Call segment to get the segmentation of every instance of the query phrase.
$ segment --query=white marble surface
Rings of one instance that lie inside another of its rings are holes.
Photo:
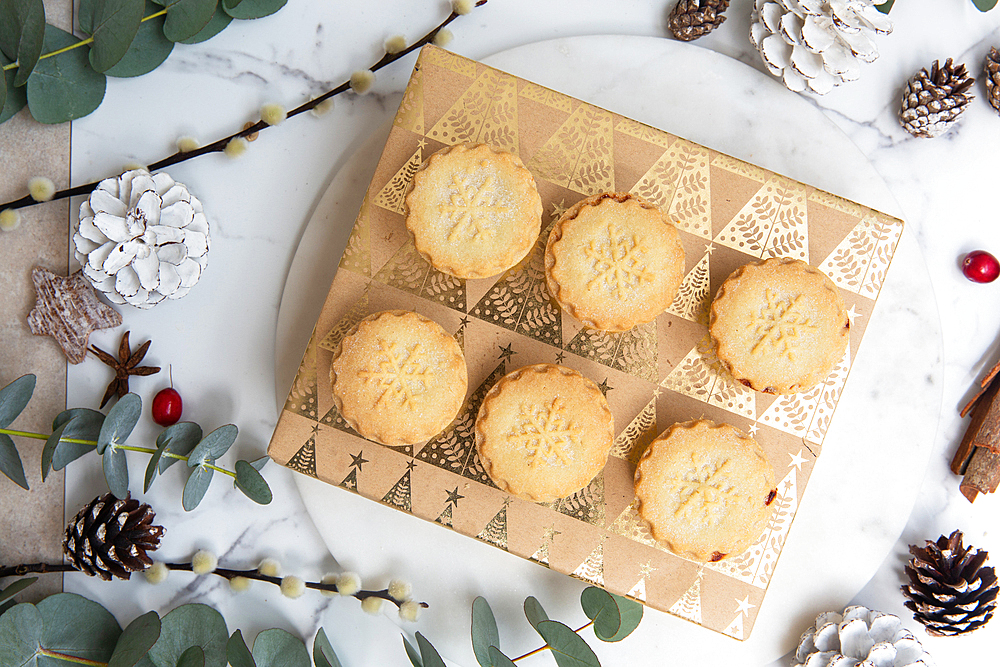
[[[979,98],[955,130],[931,142],[912,139],[894,121],[900,88],[912,72],[938,58],[957,57],[977,73],[988,45],[1000,43],[1000,10],[982,15],[968,1],[901,0],[893,12],[897,30],[879,43],[883,57],[863,70],[862,79],[823,98],[802,97],[844,130],[887,183],[906,218],[910,237],[923,256],[940,314],[944,362],[939,373],[928,367],[940,393],[940,426],[924,435],[933,447],[925,476],[910,475],[917,501],[900,537],[866,586],[823,593],[846,604],[852,600],[902,615],[941,664],[979,664],[1000,638],[997,622],[970,637],[931,640],[909,620],[897,592],[907,546],[961,527],[972,543],[1000,554],[1000,538],[993,530],[999,500],[986,496],[969,506],[946,467],[964,425],[956,416],[970,386],[997,354],[1000,309],[995,307],[998,286],[967,283],[957,268],[962,253],[980,246],[1000,253],[1000,235],[993,220],[990,158],[1000,150],[1000,118]],[[169,169],[202,199],[214,222],[210,269],[190,296],[147,312],[129,311],[125,320],[135,342],[153,337],[148,361],[173,366],[174,384],[186,399],[185,416],[209,429],[231,421],[240,427],[235,453],[252,459],[264,450],[275,421],[274,354],[280,295],[301,234],[332,178],[394,112],[413,57],[380,73],[373,95],[340,97],[333,112],[320,119],[302,117],[265,132],[237,162],[211,155]],[[261,21],[236,23],[205,45],[178,48],[160,69],[140,79],[113,81],[101,109],[73,126],[72,178],[75,184],[114,174],[127,161],[149,162],[167,154],[180,134],[212,140],[257,117],[259,105],[277,100],[291,107],[375,60],[383,38],[401,31],[413,39],[438,21],[447,9],[441,2],[320,3],[292,0],[277,14]],[[289,571],[313,579],[336,566],[319,532],[310,522],[290,472],[271,466],[264,469],[277,501],[258,508],[218,478],[198,511],[186,514],[180,509],[181,477],[169,471],[146,496],[169,530],[159,554],[164,559],[186,559],[197,548],[213,548],[227,565],[251,565],[264,556],[278,557]],[[309,639],[322,624],[345,665],[406,665],[393,620],[364,616],[351,601],[308,596],[292,601],[262,584],[235,598],[220,581],[173,574],[166,585],[104,584],[69,575],[65,586],[100,600],[125,621],[152,607],[163,610],[193,600],[211,602],[248,638],[267,627],[284,627]],[[454,25],[453,51],[475,58],[542,40],[577,35],[619,34],[663,37],[670,3],[495,0]],[[746,37],[750,3],[735,1],[725,25],[696,44],[760,67]],[[93,405],[108,380],[106,369],[94,361],[70,369],[68,405]],[[99,469],[81,462],[69,467],[66,507],[75,508],[105,489]],[[901,460],[906,458],[905,410],[928,389],[904,384],[887,369],[884,390],[900,394],[900,412],[889,411],[881,418],[900,427]],[[397,573],[411,561],[412,540],[403,534],[374,547],[399,570],[367,573],[363,562],[352,566],[375,578]],[[667,642],[641,653],[624,642],[605,654],[605,665],[670,655],[676,648]],[[813,183],[835,190],[858,176],[833,161],[817,165]],[[554,574],[536,594],[542,602],[577,593],[577,584]],[[742,137],[721,127],[714,147],[739,155]],[[156,376],[132,381],[147,405],[166,378]],[[339,536],[345,551],[372,549],[371,535],[352,533]],[[686,82],[713,77],[713,70],[676,71],[677,95],[685,95]],[[765,91],[732,81],[734,108]],[[848,560],[864,536],[843,534],[840,549]],[[120,330],[94,335],[94,344],[113,349]],[[140,488],[144,458],[132,459],[134,488]],[[136,430],[136,439],[156,437],[148,419]],[[467,590],[477,579],[456,575],[455,590]],[[457,597],[441,603],[467,609],[470,600]],[[807,128],[795,130],[804,146],[814,139]],[[868,510],[876,525],[883,508],[876,501]],[[750,656],[747,664],[767,664],[773,656]],[[795,636],[805,626],[796,619],[787,632]],[[465,626],[451,629],[451,636],[467,637]],[[865,424],[834,424],[848,431]]]

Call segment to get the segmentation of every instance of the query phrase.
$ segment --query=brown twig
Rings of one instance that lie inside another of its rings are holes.
[[[233,139],[243,138],[271,127],[261,119],[228,136],[190,151],[179,151],[147,166],[150,172],[158,170],[210,153],[222,152]],[[454,12],[429,32],[403,50],[393,54],[386,53],[368,70],[375,72],[400,59],[434,40],[438,33],[461,15]],[[290,118],[311,110],[323,102],[350,89],[349,79],[329,91],[293,109],[286,114]],[[90,193],[98,186],[99,181],[57,191],[50,200],[56,200]],[[0,210],[22,208],[40,203],[28,195],[0,205]],[[477,0],[475,8],[486,4],[489,0]]]

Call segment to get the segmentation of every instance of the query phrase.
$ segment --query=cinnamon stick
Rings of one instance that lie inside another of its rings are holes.
[[[978,493],[993,493],[1000,485],[1000,453],[979,447],[975,451],[971,457],[961,484],[960,489],[964,496],[972,502]]]
[[[972,409],[972,418],[950,466],[953,473],[960,475],[964,474],[976,447],[984,447],[993,451],[1000,451],[1000,401],[996,398],[1000,390],[1000,381],[991,381]]]

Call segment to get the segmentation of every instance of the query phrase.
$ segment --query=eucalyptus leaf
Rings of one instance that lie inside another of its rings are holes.
[[[210,468],[199,466],[193,470],[185,484],[183,492],[182,502],[183,508],[187,511],[191,511],[196,508],[203,498],[210,484],[214,471]]]
[[[272,499],[272,493],[267,483],[262,476],[249,462],[242,460],[238,460],[235,465],[235,471],[236,475],[235,486],[249,498],[259,504],[265,505],[270,503]]]
[[[17,71],[16,67],[9,70],[5,70],[0,78],[0,88],[6,92],[6,99],[0,102],[0,123],[4,122],[10,118],[24,107],[27,103],[26,90],[24,86],[14,87],[14,81]],[[0,51],[0,66],[10,65],[13,61]],[[4,97],[1,93],[0,97]]]
[[[0,48],[9,59],[19,62],[14,79],[14,86],[23,86],[35,68],[43,51],[46,28],[43,0],[4,0],[0,5]]]
[[[269,456],[266,455],[250,462],[250,464],[255,470],[260,471],[264,468],[267,463],[271,460]]]
[[[43,618],[35,605],[28,603],[17,604],[0,616],[0,665],[10,665],[17,666],[26,665],[36,654],[41,644],[43,625]]]
[[[106,76],[94,71],[89,62],[85,49],[75,48],[59,55],[40,60],[27,82],[27,97],[29,110],[37,122],[49,124],[61,123],[86,116],[98,107],[103,99],[106,86]],[[45,25],[44,49],[48,54],[81,41],[72,35],[50,25]]]
[[[62,434],[63,440],[56,445],[51,462],[52,469],[60,470],[74,460],[95,450],[96,444],[86,444],[66,442],[66,439],[83,440],[96,443],[105,419],[105,415],[98,411],[86,408],[73,408],[62,412],[54,419],[52,427],[54,431],[66,423],[66,427]]]
[[[0,113],[2,113],[6,103],[8,83],[7,80],[6,71],[0,71]],[[0,67],[1,67],[7,64],[4,59],[0,59]],[[12,82],[9,86],[13,87]]]
[[[0,603],[0,617],[6,612],[17,605],[13,600],[8,600]]]
[[[549,619],[538,600],[532,596],[525,599],[523,606],[525,615],[530,625],[537,630],[537,626],[538,622]]]
[[[39,577],[27,577],[15,581],[0,591],[0,601],[5,600],[14,596],[21,592],[37,581]]]
[[[600,663],[596,655],[583,639],[565,624],[551,620],[538,622],[537,630],[549,647],[556,662],[559,667],[600,667]]]
[[[50,471],[53,457],[57,448],[60,444],[63,433],[69,423],[65,423],[55,429],[51,435],[47,439],[41,454],[41,474],[43,482],[46,479]]]
[[[422,667],[446,667],[445,663],[437,651],[421,633],[417,632],[415,636],[420,652]]]
[[[253,644],[252,655],[258,667],[313,667],[305,645],[302,640],[282,628],[272,628],[260,632],[256,637]]]
[[[89,55],[90,62],[95,71],[103,73],[118,63],[129,49],[138,32],[144,14],[145,0],[96,0],[93,21],[92,42]]]
[[[234,18],[239,19],[253,19],[260,18],[267,16],[276,12],[286,4],[287,0],[221,0],[221,3],[228,14]]]
[[[880,4],[875,5],[876,9],[885,14],[889,14],[890,11],[895,1],[896,0],[887,0]]]
[[[172,51],[174,44],[163,35],[163,26],[166,19],[165,14],[154,18],[148,18],[143,20],[130,46],[120,61],[105,72],[108,76],[119,77],[133,77],[145,74],[153,70],[165,61]],[[150,0],[145,0],[144,17],[151,16],[162,9]]]
[[[7,434],[0,434],[0,471],[12,481],[26,490],[30,489],[27,481],[19,454],[13,441]]]
[[[156,442],[158,449],[162,447],[164,451],[179,456],[187,456],[202,439],[202,428],[194,422],[179,422],[164,429],[157,438]],[[158,468],[161,473],[181,459],[170,457],[163,457],[160,461]]]
[[[617,633],[609,637],[605,637],[598,635],[598,638],[606,642],[616,642],[622,640],[633,632],[638,626],[642,619],[644,611],[643,605],[635,601],[611,593],[612,598],[616,601],[621,614],[621,625]]]
[[[491,662],[489,652],[490,645],[499,647],[500,641],[499,634],[495,618],[491,608],[487,600],[480,596],[475,599],[472,606],[472,619],[471,630],[473,651],[477,660],[482,667],[490,667]]]
[[[191,467],[199,466],[209,462],[213,462],[226,453],[235,441],[238,431],[237,427],[231,423],[218,428],[206,435],[190,453],[187,465]]]
[[[160,5],[167,9],[166,19],[163,29],[165,37],[172,42],[180,42],[196,35],[208,24],[216,10],[217,0],[154,0]]]
[[[112,614],[98,603],[73,593],[58,593],[47,597],[36,604],[43,620],[43,627],[41,641],[43,647],[80,658],[102,663],[108,662],[122,631],[120,626]]]
[[[27,374],[16,379],[0,390],[0,428],[7,428],[24,409],[27,405],[31,398],[35,387],[36,379],[33,374]]]
[[[586,588],[581,595],[581,604],[587,617],[593,621],[595,634],[601,639],[612,637],[619,631],[622,622],[621,613],[616,602],[608,592],[600,588],[591,586]]]
[[[203,29],[191,37],[180,41],[180,43],[187,44],[194,44],[203,42],[218,34],[230,24],[233,18],[223,10],[222,2],[219,2],[212,17]]]
[[[103,455],[109,444],[120,444],[124,443],[134,428],[141,414],[141,399],[135,393],[129,393],[119,399],[109,411],[103,423],[97,439],[97,453]]]
[[[142,660],[158,639],[161,631],[161,623],[158,614],[153,610],[134,619],[126,628],[119,638],[107,667],[133,667]]]
[[[419,654],[418,650],[411,645],[406,638],[404,634],[402,638],[404,645],[404,649],[408,659],[410,660],[412,667],[423,667],[423,664]],[[316,667],[319,667],[318,663]]]
[[[90,35],[94,32],[95,16],[102,0],[80,0],[76,10],[78,28],[83,32]]]
[[[128,495],[128,479],[127,459],[124,451],[113,447],[106,450],[102,458],[102,465],[106,481],[110,492],[118,499],[125,499]]]
[[[238,628],[230,637],[227,643],[226,651],[229,664],[233,667],[256,667],[254,660],[243,638],[240,630]]]
[[[225,667],[227,660],[226,651],[229,635],[225,620],[219,612],[207,605],[194,603],[183,605],[174,609],[161,619],[161,631],[159,639],[149,652],[149,656],[155,667],[175,667],[184,651],[193,646],[198,646],[204,651],[206,667]]]
[[[322,626],[318,631],[313,643],[313,660],[316,667],[342,667],[342,666]],[[409,645],[406,642],[404,636],[404,643],[409,649]]]
[[[496,646],[489,646],[489,652],[491,663],[491,667],[516,667],[515,663],[498,649]]]
[[[177,667],[205,667],[206,663],[204,650],[199,646],[191,646],[182,653],[177,663]]]
[[[982,12],[988,11],[994,8],[997,4],[998,0],[973,0],[974,5]]]

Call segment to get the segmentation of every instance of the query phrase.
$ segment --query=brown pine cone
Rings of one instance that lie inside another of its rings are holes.
[[[974,97],[970,89],[976,79],[969,77],[964,64],[954,66],[950,57],[943,66],[939,67],[938,61],[935,61],[930,72],[923,68],[910,79],[903,91],[900,121],[904,129],[915,137],[932,138],[941,135],[950,128]]]
[[[1000,53],[995,47],[991,47],[990,51],[985,60],[984,71],[986,78],[986,87],[988,95],[988,103],[1000,114]]]
[[[106,581],[116,577],[128,580],[132,572],[144,570],[154,562],[146,553],[157,549],[164,530],[162,526],[151,525],[155,515],[148,504],[142,504],[128,496],[122,501],[109,494],[96,498],[80,511],[67,526],[64,550],[74,566],[92,576],[99,576]]]
[[[668,27],[675,38],[684,41],[691,41],[707,34],[722,24],[727,19],[723,14],[729,6],[729,0],[679,0],[669,15]]]

